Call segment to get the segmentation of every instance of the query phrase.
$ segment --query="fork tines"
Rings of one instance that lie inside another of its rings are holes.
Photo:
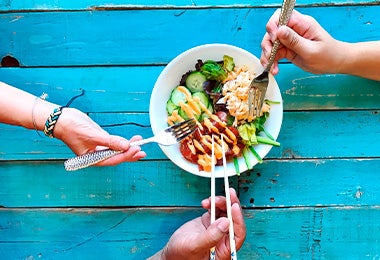
[[[167,132],[172,132],[173,136],[174,135],[178,142],[182,140],[188,136],[196,130],[197,123],[195,119],[194,118],[190,118],[190,119],[183,121],[172,126],[166,129]]]
[[[258,102],[259,101],[258,97],[260,94],[258,88],[250,86],[252,87],[249,89],[248,98],[248,104],[249,118],[252,118],[256,116],[260,113],[258,110],[259,105]]]
[[[252,80],[248,94],[248,113],[249,118],[253,119],[255,117],[259,117],[261,113],[262,107],[264,102],[267,89],[269,81],[268,76],[268,72],[266,68],[259,76]]]

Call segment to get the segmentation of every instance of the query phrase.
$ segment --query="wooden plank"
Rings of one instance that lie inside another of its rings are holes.
[[[122,206],[127,205],[132,207],[153,206],[199,206],[199,201],[210,195],[209,179],[193,175],[181,170],[169,161],[147,161],[136,163],[126,163],[115,167],[99,168],[90,168],[75,172],[65,172],[61,162],[0,162],[0,176],[4,181],[0,183],[0,205],[6,207],[23,207],[106,206]],[[263,164],[255,166],[253,170],[242,174],[239,178],[235,177],[230,178],[231,186],[240,191],[240,197],[243,205],[247,207],[284,207],[345,205],[349,206],[368,205],[378,205],[380,201],[380,192],[377,179],[380,167],[380,158],[366,159],[266,160]],[[223,184],[220,178],[217,188],[223,194]],[[187,196],[177,196],[183,193]]]
[[[379,110],[365,110],[361,111],[329,111],[285,112],[282,127],[278,140],[282,146],[272,148],[267,158],[296,158],[300,159],[317,158],[327,158],[378,157],[380,153],[379,139],[380,127],[380,117]],[[74,155],[61,141],[38,136],[35,131],[13,126],[0,124],[0,160],[39,160],[66,159]],[[102,126],[113,124],[133,122],[148,126],[149,122],[148,114],[118,114],[102,113],[89,115]],[[113,127],[104,127],[108,132],[128,138],[138,134],[148,138],[153,135],[150,128],[131,125],[122,125]],[[142,147],[147,153],[147,160],[160,160],[168,158],[162,152],[157,144],[149,144]]]
[[[231,4],[231,2],[227,0],[220,0],[216,1],[208,0],[200,0],[195,3],[191,1],[187,0],[166,1],[154,0],[145,1],[141,0],[130,0],[126,2],[125,0],[113,0],[112,2],[101,0],[63,1],[47,0],[49,1],[41,0],[19,0],[15,1],[3,0],[0,3],[0,10],[4,11],[23,10],[29,11],[32,10],[67,10],[90,9],[129,8],[145,8],[143,7],[158,8],[181,7],[195,8],[211,6],[242,6],[246,7],[255,6],[280,6],[282,2],[281,0],[274,0],[270,2],[262,0],[240,0],[238,4]],[[337,0],[333,1],[323,0],[298,0],[296,5],[341,5],[364,4],[378,3],[376,0],[353,0],[349,1]]]
[[[2,235],[0,243],[0,258],[5,259],[67,258],[78,259],[118,259],[122,258],[133,259],[144,259],[153,254],[163,246],[174,231],[184,222],[200,215],[204,210],[195,208],[121,209],[0,209],[0,228]],[[303,259],[338,259],[347,254],[354,259],[376,259],[378,254],[379,229],[380,207],[347,207],[272,209],[263,210],[255,209],[244,209],[247,228],[247,237],[246,242],[238,253],[239,259],[282,259],[286,258]]]
[[[66,172],[63,167],[63,162],[0,162],[0,176],[8,181],[0,183],[1,190],[0,195],[0,205],[7,207],[32,207],[79,206],[149,206],[170,205],[199,206],[200,200],[209,196],[210,192],[210,178],[204,178],[187,173],[168,161],[146,161],[137,163],[127,163],[113,167],[101,167],[89,168],[76,172]],[[237,177],[230,177],[231,187],[237,188]],[[223,183],[220,178],[217,187],[217,191],[223,191]],[[185,191],[187,196],[177,196]]]
[[[261,53],[260,45],[267,20],[276,8],[231,8],[175,9],[153,10],[149,9],[136,10],[94,11],[52,12],[4,13],[0,14],[0,27],[3,37],[0,38],[0,57],[10,55],[18,59],[21,66],[70,66],[148,64],[165,64],[181,52],[195,46],[207,43],[219,42],[237,45],[257,55]],[[348,41],[375,40],[379,39],[380,26],[379,19],[380,6],[376,5],[370,6],[355,5],[347,7],[334,6],[330,7],[300,7],[299,11],[312,15],[320,21],[322,25],[338,39]],[[333,24],[330,17],[340,17]],[[205,24],[218,25],[222,26],[207,26],[207,30],[203,29]],[[140,23],[143,16],[145,23]]]
[[[332,160],[325,159],[305,160],[269,161],[261,165],[255,166],[253,171],[242,174],[239,180],[240,199],[244,206],[271,207],[306,206],[320,205],[318,206],[335,205],[355,206],[364,205],[379,205],[380,200],[379,188],[377,184],[377,177],[380,167],[380,161],[377,157],[370,159],[348,159],[340,160],[336,159]]]
[[[70,98],[81,93],[80,89],[85,90],[85,95],[72,102],[72,106],[86,112],[148,112],[151,93],[154,85],[164,66],[130,66],[122,67],[114,66],[112,67],[87,67],[65,68],[0,68],[0,76],[2,81],[38,96],[46,92],[49,96],[49,101],[64,105],[70,100]]]
[[[0,68],[0,77],[2,81],[39,96],[43,93],[48,93],[50,101],[64,105],[71,97],[79,94],[81,89],[85,89],[85,95],[75,101],[72,106],[86,112],[133,112],[148,112],[151,93],[156,80],[164,66],[132,66],[120,67],[114,66],[112,67],[43,68]],[[345,75],[316,75],[308,73],[291,64],[280,64],[280,72],[276,77],[284,102],[284,110],[320,110],[351,109],[379,109],[380,99],[380,82],[373,81]]]

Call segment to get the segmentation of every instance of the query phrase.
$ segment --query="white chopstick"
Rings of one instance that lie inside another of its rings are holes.
[[[234,230],[232,216],[231,204],[231,200],[229,188],[229,182],[227,174],[226,160],[225,153],[223,135],[221,135],[222,150],[223,160],[224,183],[225,189],[226,202],[227,212],[227,216],[230,223],[229,228],[229,235],[231,254],[231,260],[237,260],[236,244],[235,241]]]
[[[211,206],[210,210],[211,218],[211,224],[215,222],[215,178],[215,156],[214,139],[214,135],[212,135],[212,149],[211,168]],[[215,260],[215,247],[214,247],[210,249],[210,260]]]

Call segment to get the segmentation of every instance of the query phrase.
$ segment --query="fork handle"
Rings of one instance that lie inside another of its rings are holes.
[[[118,154],[122,153],[122,151],[117,151],[110,149],[104,149],[106,150],[101,150],[85,154],[71,158],[65,161],[64,164],[66,171],[73,171],[89,167],[90,166],[98,163],[114,156]],[[146,138],[148,139],[144,139],[137,141],[135,141],[130,143],[130,147],[136,146],[140,146],[147,143],[154,141],[153,138]]]
[[[66,171],[74,171],[85,168],[105,160],[114,156],[122,152],[123,151],[117,151],[110,149],[104,149],[106,150],[101,150],[85,154],[71,158],[65,161],[64,164]]]
[[[288,22],[290,18],[295,5],[296,0],[283,0],[283,1],[279,18],[279,26],[286,25],[287,25]],[[273,45],[270,55],[268,63],[265,69],[268,73],[273,63],[278,50],[280,45],[280,40],[276,39]]]
[[[280,44],[280,41],[277,39],[276,39],[271,50],[271,51],[268,63],[266,67],[265,66],[265,71],[268,72],[269,72],[272,66],[275,59],[275,57],[279,48]]]

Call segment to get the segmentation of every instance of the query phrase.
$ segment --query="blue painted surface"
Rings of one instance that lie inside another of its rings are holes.
[[[214,42],[230,43],[244,48],[258,56],[266,21],[282,1],[195,1],[126,1],[120,0],[108,1],[2,0],[0,4],[0,58],[9,55],[20,61],[21,68],[0,68],[1,80],[37,95],[47,91],[52,102],[64,104],[83,88],[87,93],[71,105],[86,112],[109,132],[129,137],[135,134],[151,136],[151,128],[130,125],[131,121],[149,127],[149,100],[154,83],[165,65],[182,51],[199,44]],[[262,164],[238,177],[230,178],[231,185],[238,190],[247,223],[247,240],[238,255],[240,259],[378,259],[380,187],[378,183],[380,164],[380,83],[343,75],[314,75],[307,73],[284,61],[280,66],[281,72],[276,78],[284,101],[284,120],[279,139],[281,147],[272,149]],[[168,160],[156,144],[146,145],[147,158],[137,163],[127,163],[113,167],[90,168],[72,173],[64,172],[63,161],[74,154],[58,140],[39,137],[34,131],[0,124],[0,259],[7,259],[144,259],[162,247],[175,229],[185,221],[201,214],[200,200],[209,195],[209,179],[191,175],[183,171]],[[320,1],[298,0],[296,8],[315,17],[333,35],[343,41],[380,40],[380,3],[376,1]],[[217,181],[217,192],[223,194],[222,182]]]

